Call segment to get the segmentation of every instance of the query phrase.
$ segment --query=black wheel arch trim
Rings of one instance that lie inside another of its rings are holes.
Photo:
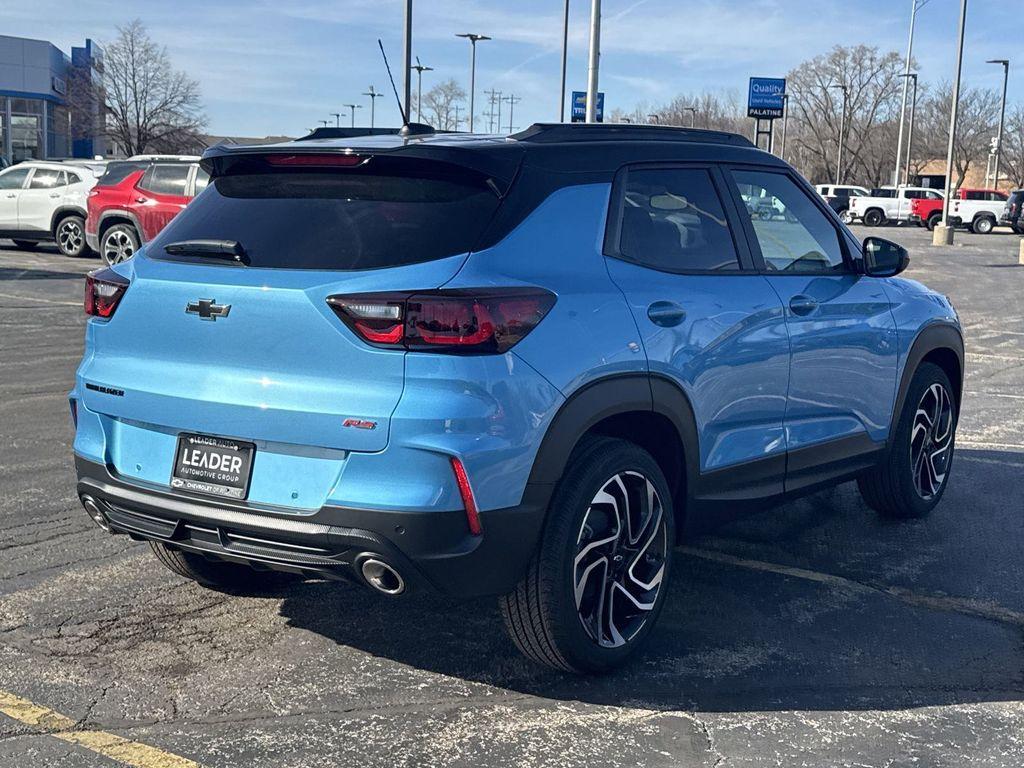
[[[50,232],[55,239],[56,231],[60,222],[69,215],[73,215],[81,217],[84,221],[87,216],[86,211],[76,206],[70,205],[64,205],[57,208],[52,215],[51,220]]]
[[[114,222],[105,226],[105,223],[113,219],[123,219],[135,228],[140,245],[143,243],[142,230],[139,220],[132,212],[121,209],[111,209],[100,214],[97,224],[96,234],[98,238],[102,238],[102,236],[108,228],[122,222]]]
[[[889,435],[893,434],[902,412],[913,377],[925,357],[938,350],[948,350],[954,353],[957,358],[959,370],[959,380],[952,381],[955,389],[957,410],[958,415],[962,399],[965,364],[965,352],[963,339],[960,331],[954,324],[943,322],[935,322],[924,327],[918,334],[908,353],[901,375],[891,421]]]

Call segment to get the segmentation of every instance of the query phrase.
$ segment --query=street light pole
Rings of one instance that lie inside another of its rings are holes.
[[[653,113],[647,115],[650,120],[655,124],[660,124],[660,115]]]
[[[586,113],[586,123],[596,123],[599,77],[601,0],[592,0],[590,40],[588,70],[588,83]]]
[[[949,225],[948,219],[952,186],[953,165],[958,114],[965,30],[967,10],[967,0],[961,0],[956,74],[953,87],[951,116],[947,150],[945,196],[943,203],[941,226],[936,228],[933,234],[933,244],[953,244],[953,230]]]
[[[362,105],[354,104],[345,104],[345,106],[350,109],[351,122],[350,127],[354,128],[355,118],[355,112],[357,108],[362,108]]]
[[[696,108],[692,106],[682,107],[683,111],[689,111],[691,115],[690,126],[691,129],[695,127]]]
[[[362,95],[370,97],[371,101],[371,113],[370,128],[373,129],[375,125],[375,99],[384,95],[375,91],[374,86],[370,84],[368,91],[361,94]]]
[[[782,94],[783,104],[783,124],[780,158],[785,162],[788,122],[788,108],[789,94],[784,93]]]
[[[417,71],[417,122],[421,122],[422,98],[422,73],[425,71],[433,71],[434,68],[427,66],[421,64],[418,55],[416,58],[416,64],[411,68]]]
[[[1000,117],[998,127],[995,154],[995,163],[994,182],[993,187],[998,191],[999,183],[999,171],[1001,156],[1005,114],[1009,64],[1009,60],[1003,59],[990,60],[985,63],[998,64],[1003,65],[1004,73]]]
[[[462,33],[455,36],[470,40],[471,46],[470,88],[469,121],[469,132],[474,133],[475,92],[475,66],[476,56],[475,51],[477,42],[482,41],[491,40],[489,36],[472,33]]]
[[[843,159],[845,139],[845,132],[848,96],[848,86],[840,84],[836,84],[828,87],[841,90],[843,94],[842,108],[839,137],[839,143],[837,157],[835,184],[839,186],[842,182]]]
[[[340,113],[329,113],[336,118],[336,127],[340,127]]]
[[[909,178],[912,155],[912,146],[914,126],[918,89],[918,77],[917,73],[911,73],[909,77],[912,79],[912,103],[909,120],[906,163],[904,177],[904,183],[909,185]]]
[[[565,122],[565,102],[566,88],[567,66],[567,53],[569,22],[569,4],[570,0],[564,0],[563,34],[562,58],[561,67],[561,88],[560,95],[559,122]]]
[[[899,185],[899,173],[901,164],[903,147],[905,112],[906,114],[908,91],[908,81],[911,70],[912,60],[912,51],[916,17],[919,0],[911,0],[911,12],[910,27],[905,66],[902,100],[898,137],[898,142],[893,180],[894,185]]]

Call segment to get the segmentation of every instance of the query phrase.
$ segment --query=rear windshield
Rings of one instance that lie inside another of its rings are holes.
[[[501,201],[485,179],[447,166],[447,170],[435,166],[395,175],[374,173],[365,168],[342,171],[293,171],[221,176],[212,180],[208,187],[160,233],[147,249],[147,255],[156,259],[198,261],[195,256],[167,254],[163,249],[167,244],[196,239],[236,240],[244,249],[250,267],[333,270],[354,270],[384,268],[434,260],[472,250]]]
[[[135,171],[147,168],[149,164],[145,162],[125,161],[108,163],[103,173],[98,182],[98,186],[112,186],[118,184]]]

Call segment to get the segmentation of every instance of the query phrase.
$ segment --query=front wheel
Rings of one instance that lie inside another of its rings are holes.
[[[69,215],[62,219],[58,224],[54,233],[58,248],[63,255],[71,257],[78,257],[84,254],[87,249],[85,237],[85,221],[83,217],[75,215]]]
[[[880,464],[860,477],[857,483],[862,496],[868,505],[884,516],[898,518],[923,517],[939,503],[948,482],[953,458],[957,420],[957,404],[950,380],[941,368],[931,363],[923,363],[915,373],[910,386],[886,456]]]
[[[561,670],[582,673],[607,671],[625,662],[640,646],[653,627],[664,604],[674,541],[674,519],[671,495],[663,472],[648,452],[622,439],[592,438],[576,449],[551,501],[542,539],[525,575],[515,591],[499,600],[507,629],[520,651],[535,662]]]

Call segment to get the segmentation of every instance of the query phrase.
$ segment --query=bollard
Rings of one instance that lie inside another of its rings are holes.
[[[954,227],[950,226],[946,226],[940,223],[933,229],[933,239],[932,246],[952,245],[954,240]]]
[[[1020,239],[1019,256],[1019,265],[1024,266],[1024,238]]]

